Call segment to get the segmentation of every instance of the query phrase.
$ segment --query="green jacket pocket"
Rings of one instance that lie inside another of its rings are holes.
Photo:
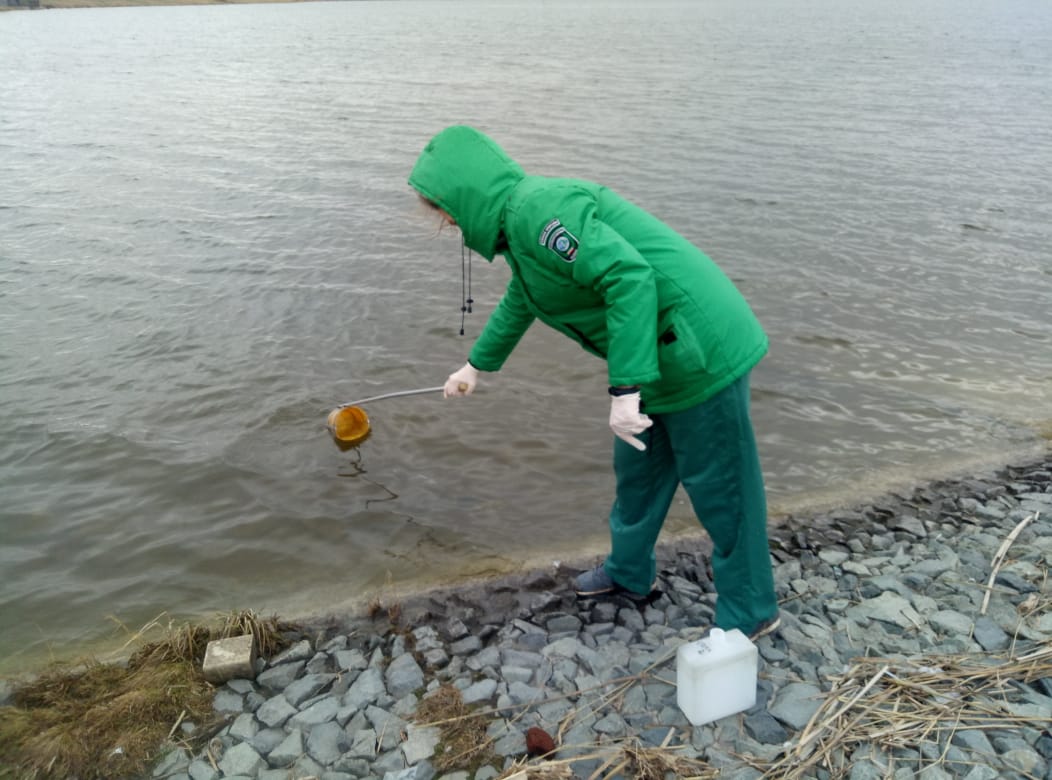
[[[658,324],[658,357],[662,383],[672,382],[705,373],[707,361],[694,332],[675,309],[670,309],[661,315]]]

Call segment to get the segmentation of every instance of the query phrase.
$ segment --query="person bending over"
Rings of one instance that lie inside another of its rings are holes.
[[[609,517],[611,548],[603,563],[575,578],[575,592],[582,597],[618,592],[647,595],[656,581],[655,543],[680,483],[713,544],[711,565],[717,594],[715,624],[724,630],[739,629],[753,639],[776,629],[779,620],[768,541],[764,483],[749,412],[749,373],[767,352],[768,339],[743,296],[710,257],[658,219],[605,187],[589,181],[528,175],[492,138],[469,126],[452,126],[435,135],[420,154],[408,180],[413,189],[461,231],[465,245],[489,261],[501,254],[512,270],[507,289],[471,349],[466,363],[446,380],[445,397],[470,396],[482,372],[498,372],[533,320],[542,321],[607,362],[616,493]]]

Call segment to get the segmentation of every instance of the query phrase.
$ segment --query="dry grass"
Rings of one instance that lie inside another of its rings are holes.
[[[400,623],[402,611],[402,605],[398,602],[393,602],[385,606],[384,602],[378,596],[371,599],[366,607],[366,613],[369,618],[374,621],[378,620],[382,615],[386,614],[387,619],[392,628],[397,629]]]
[[[415,720],[422,725],[436,726],[440,729],[441,739],[432,764],[439,774],[460,769],[475,769],[494,760],[492,741],[487,735],[487,721],[482,715],[473,713],[463,701],[460,691],[451,685],[444,685],[433,694],[422,700],[418,706]]]
[[[568,759],[531,761],[527,759],[520,759],[502,773],[496,780],[571,780],[575,778],[574,765],[580,762],[600,762],[599,767],[582,776],[590,780],[613,780],[617,778],[631,778],[635,780],[665,780],[670,776],[682,780],[716,780],[720,773],[719,769],[711,768],[703,761],[680,755],[682,748],[666,746],[646,747],[633,739],[619,744],[598,746],[591,752]],[[675,730],[670,730],[670,738]]]
[[[164,750],[166,742],[182,720],[190,720],[198,726],[197,734],[205,734],[213,718],[214,688],[201,676],[200,667],[208,641],[252,632],[262,655],[268,655],[280,647],[279,623],[274,619],[261,619],[249,611],[228,614],[211,627],[160,625],[156,620],[133,635],[126,646],[138,646],[125,665],[105,664],[92,661],[75,666],[57,665],[15,688],[13,706],[0,709],[0,778],[34,779],[75,777],[86,780],[140,777]],[[145,638],[159,630],[165,635],[158,641],[145,642]]]
[[[870,658],[858,659],[834,685],[809,723],[779,761],[762,767],[766,779],[789,780],[813,777],[818,766],[837,776],[846,769],[846,761],[855,749],[866,744],[887,751],[897,748],[914,748],[923,743],[947,744],[957,730],[1013,729],[1022,726],[1045,729],[1052,725],[1052,714],[1019,704],[1023,685],[1052,676],[1052,642],[1039,649],[1020,657],[994,658],[983,655],[940,656],[909,660]]]
[[[567,762],[545,762],[538,764],[528,765],[520,761],[510,767],[494,780],[574,780],[576,776]]]

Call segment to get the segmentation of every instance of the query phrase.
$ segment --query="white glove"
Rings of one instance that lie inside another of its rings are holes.
[[[617,436],[640,451],[645,451],[646,445],[634,435],[641,433],[652,425],[653,421],[646,415],[640,413],[641,394],[637,391],[629,394],[611,397],[610,427]]]
[[[449,376],[444,386],[444,397],[448,398],[456,396],[466,396],[471,394],[474,390],[478,379],[479,371],[468,362],[464,366]]]

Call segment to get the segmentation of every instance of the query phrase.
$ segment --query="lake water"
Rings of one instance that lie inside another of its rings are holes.
[[[469,122],[491,133],[530,172],[598,179],[658,214],[713,256],[742,287],[771,336],[771,355],[753,372],[754,414],[774,513],[863,498],[898,482],[1016,457],[1043,445],[1052,411],[1052,6],[1043,1],[714,0],[707,2],[354,2],[16,12],[0,17],[0,523],[0,665],[7,670],[123,639],[123,629],[243,607],[290,616],[336,609],[388,592],[603,551],[612,485],[604,366],[552,332],[532,329],[499,375],[486,375],[472,399],[415,396],[370,405],[374,434],[357,452],[339,452],[322,427],[331,406],[378,393],[439,385],[461,363],[509,277],[503,261],[473,265],[475,310],[460,338],[460,243],[455,231],[438,232],[404,182],[426,139],[447,124]],[[672,534],[697,527],[680,501],[667,527]]]

